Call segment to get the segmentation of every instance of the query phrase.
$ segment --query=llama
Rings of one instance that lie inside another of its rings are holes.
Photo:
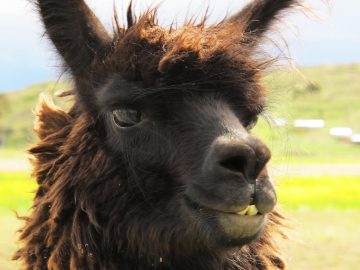
[[[38,186],[30,216],[25,218],[20,238],[22,245],[13,258],[22,261],[26,270],[44,269],[73,270],[141,270],[145,269],[180,270],[259,270],[286,269],[285,263],[277,246],[275,239],[282,236],[283,216],[275,209],[276,195],[265,166],[270,158],[270,150],[250,132],[265,105],[266,92],[260,81],[264,62],[254,55],[265,34],[282,13],[299,4],[296,0],[254,0],[238,13],[215,25],[205,26],[205,19],[199,24],[190,21],[180,28],[164,29],[157,24],[156,10],[149,10],[136,20],[130,4],[127,14],[127,28],[122,27],[115,16],[114,36],[110,36],[83,0],[36,0],[37,5],[48,36],[55,46],[74,82],[74,106],[67,112],[43,100],[39,106],[35,130],[41,140],[30,151]]]

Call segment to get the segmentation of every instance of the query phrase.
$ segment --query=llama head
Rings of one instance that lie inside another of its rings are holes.
[[[89,244],[89,250],[109,250],[100,258],[126,256],[133,259],[144,258],[148,261],[163,256],[165,262],[181,258],[233,251],[237,247],[260,241],[275,218],[272,212],[276,203],[276,196],[266,170],[266,164],[271,157],[267,147],[249,132],[265,105],[265,92],[260,83],[261,64],[254,58],[255,49],[268,29],[283,11],[295,5],[296,0],[254,0],[240,12],[218,24],[206,27],[204,22],[197,25],[188,22],[182,28],[165,30],[156,23],[156,12],[150,11],[135,21],[129,8],[127,30],[117,25],[114,37],[110,37],[84,2],[80,0],[37,0],[38,6],[48,35],[62,57],[74,80],[77,100],[72,112],[66,116],[58,116],[62,128],[55,129],[63,138],[59,140],[59,151],[62,155],[45,174],[54,178],[48,182],[45,176],[40,182],[45,186],[41,192],[55,192],[47,197],[51,207],[60,211],[60,204],[54,206],[54,202],[61,193],[69,204],[65,213],[72,219],[79,208],[78,224],[82,223],[72,241]],[[44,131],[43,140],[55,136]],[[39,153],[39,149],[34,148],[33,153]],[[69,225],[70,235],[74,228]]]

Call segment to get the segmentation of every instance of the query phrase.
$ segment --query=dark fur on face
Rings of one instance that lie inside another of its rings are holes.
[[[113,37],[109,36],[95,16],[82,0],[37,0],[37,4],[47,32],[74,78],[76,101],[68,113],[44,101],[38,106],[36,130],[41,142],[29,150],[33,157],[34,174],[39,185],[34,201],[32,214],[25,219],[26,224],[21,233],[22,247],[14,258],[24,261],[24,269],[107,269],[157,269],[236,270],[285,269],[285,264],[280,255],[274,239],[282,234],[283,218],[273,207],[276,199],[264,165],[271,156],[266,147],[249,133],[250,125],[265,106],[265,92],[260,82],[260,72],[265,63],[253,60],[254,49],[273,22],[284,10],[297,4],[295,0],[258,0],[251,3],[240,12],[219,24],[206,27],[204,21],[197,25],[190,22],[179,29],[163,29],[156,22],[156,11],[149,11],[135,21],[130,8],[128,14],[128,28],[124,29],[118,23]],[[252,199],[265,216],[257,232],[240,220],[246,229],[238,231],[227,223],[227,211],[234,212],[249,204]],[[113,113],[117,111],[129,113],[142,113],[134,126],[120,127]],[[226,156],[220,165],[213,160],[223,153],[224,146],[227,154],[235,149],[250,151],[247,155],[240,153],[235,160]],[[253,155],[257,163],[249,168]]]

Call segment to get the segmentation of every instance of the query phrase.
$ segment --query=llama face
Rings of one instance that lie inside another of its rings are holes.
[[[36,198],[33,216],[29,220],[21,238],[28,243],[18,254],[31,265],[59,269],[70,262],[69,269],[258,269],[284,269],[284,264],[278,255],[272,238],[281,222],[281,216],[273,211],[276,201],[276,196],[266,171],[266,165],[271,156],[268,148],[250,133],[265,105],[265,92],[260,81],[260,71],[263,67],[254,51],[267,29],[282,11],[296,4],[296,0],[261,0],[250,3],[242,11],[218,24],[206,27],[204,22],[197,25],[190,22],[180,29],[164,29],[156,23],[156,11],[148,11],[136,21],[128,11],[128,29],[117,26],[113,38],[109,35],[83,0],[37,0],[38,5],[47,33],[74,79],[76,102],[69,114],[52,111],[47,107],[43,107],[38,132],[42,141],[30,151],[36,158],[36,172],[40,186]],[[53,253],[43,257],[43,250]],[[233,249],[245,245],[243,249]]]
[[[157,210],[153,212],[155,220],[159,210],[169,218],[168,224],[172,224],[172,213],[176,212],[187,218],[177,220],[177,226],[184,228],[190,224],[197,224],[199,230],[194,230],[189,238],[197,239],[204,227],[211,238],[199,239],[208,245],[240,245],[252,240],[259,235],[266,221],[266,214],[272,210],[276,201],[276,196],[266,172],[265,165],[271,156],[267,147],[249,133],[256,121],[259,112],[253,112],[238,104],[244,104],[243,92],[247,89],[234,89],[230,90],[218,89],[172,89],[170,85],[162,94],[152,94],[150,89],[142,89],[136,84],[127,82],[115,74],[102,88],[97,99],[103,109],[101,115],[106,127],[106,139],[109,149],[124,163],[123,167],[127,169],[128,178],[140,184],[145,200]],[[162,194],[164,189],[173,195],[163,201]],[[154,181],[148,184],[150,172]],[[262,95],[258,94],[259,109]],[[168,210],[168,204],[173,207]]]

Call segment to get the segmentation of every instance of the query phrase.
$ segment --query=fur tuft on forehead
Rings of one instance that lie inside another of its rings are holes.
[[[174,68],[181,66],[185,68],[192,68],[190,64],[211,62],[212,60],[221,56],[225,58],[229,56],[235,63],[237,59],[248,58],[251,48],[247,48],[246,44],[242,44],[239,40],[239,36],[228,36],[234,22],[224,22],[206,27],[206,19],[202,20],[198,25],[191,21],[187,22],[181,27],[177,29],[171,28],[165,29],[158,25],[156,14],[156,10],[151,10],[142,15],[138,20],[132,19],[132,25],[127,29],[117,26],[114,35],[115,37],[112,50],[108,57],[114,61],[117,66],[123,66],[120,71],[123,71],[129,61],[139,60],[133,64],[142,65],[148,63],[144,60],[154,59],[151,61],[154,70],[163,75],[169,72]],[[256,63],[251,63],[252,68],[256,66]],[[245,34],[241,34],[244,36],[244,42],[246,41]],[[112,57],[115,55],[119,57]],[[247,61],[251,62],[249,58]]]
[[[115,37],[112,49],[101,63],[95,62],[93,66],[96,74],[101,78],[106,78],[109,74],[120,73],[126,80],[138,82],[144,87],[155,88],[160,91],[172,88],[196,91],[210,91],[215,89],[225,91],[236,91],[242,93],[245,103],[252,109],[263,105],[263,98],[265,92],[260,82],[260,72],[264,66],[264,62],[259,63],[250,57],[253,49],[246,45],[249,37],[245,38],[243,43],[229,33],[233,26],[232,22],[223,22],[207,27],[205,18],[199,25],[189,21],[180,28],[176,29],[165,29],[158,25],[156,17],[156,10],[145,12],[138,20],[131,19],[132,25],[126,30],[118,25],[116,28]]]

